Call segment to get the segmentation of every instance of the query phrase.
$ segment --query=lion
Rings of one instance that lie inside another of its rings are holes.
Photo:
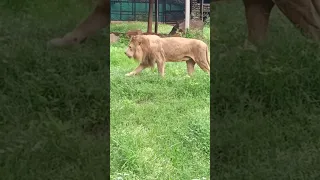
[[[178,37],[166,37],[162,38],[156,35],[136,35],[131,37],[128,47],[125,52],[128,58],[132,58],[139,62],[139,66],[134,70],[126,74],[126,76],[131,76],[139,74],[143,70],[148,67],[153,68],[157,63],[158,72],[162,78],[164,77],[165,71],[165,62],[180,62],[185,61],[187,65],[187,71],[189,76],[192,76],[194,69],[196,63],[202,70],[206,72],[210,75],[210,62],[208,52],[208,48],[207,44],[200,40]]]

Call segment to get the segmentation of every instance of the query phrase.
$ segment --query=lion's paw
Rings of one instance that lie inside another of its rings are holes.
[[[125,76],[130,77],[128,76],[133,76],[134,75],[131,71],[130,73],[125,74]]]

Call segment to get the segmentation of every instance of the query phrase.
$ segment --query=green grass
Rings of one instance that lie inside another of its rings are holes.
[[[209,165],[209,135],[210,131],[209,118],[209,105],[210,101],[209,88],[209,76],[197,66],[193,78],[186,77],[187,72],[185,63],[167,63],[165,78],[160,78],[156,70],[152,71],[149,69],[144,70],[140,75],[133,77],[125,77],[125,74],[136,68],[138,64],[125,56],[124,51],[128,44],[128,39],[122,37],[119,42],[112,45],[110,49],[110,70],[111,86],[110,103],[111,142],[110,147],[111,155],[111,178],[138,179],[144,180],[159,179],[199,179],[204,178],[209,179],[210,172]],[[146,23],[141,23],[119,24],[112,24],[110,31],[125,32],[130,29],[142,29],[145,33],[146,29]],[[160,33],[169,33],[172,26],[164,25],[159,26]],[[208,41],[210,31],[207,26],[204,31]]]
[[[62,179],[105,179],[108,173],[107,160],[107,127],[105,123],[108,112],[108,88],[107,84],[108,74],[106,51],[106,41],[107,35],[103,32],[88,40],[85,45],[77,48],[57,49],[47,49],[46,42],[52,38],[60,36],[69,31],[82,19],[86,17],[91,10],[91,2],[73,0],[46,2],[36,1],[7,1],[1,2],[0,11],[0,52],[1,56],[0,65],[0,167],[1,179],[11,180],[16,179],[22,180],[27,179],[57,180]]]
[[[259,48],[259,52],[243,51],[241,47],[246,37],[246,25],[243,6],[240,1],[234,2],[215,4],[214,12],[212,17],[213,35],[212,41],[213,63],[211,86],[212,102],[213,109],[212,114],[213,123],[211,127],[213,174],[215,179],[244,179],[248,180],[281,179],[320,179],[320,138],[320,118],[319,99],[320,95],[320,72],[319,45],[309,41],[301,35],[278,9],[274,9],[272,14],[269,32],[269,38],[265,45]]]

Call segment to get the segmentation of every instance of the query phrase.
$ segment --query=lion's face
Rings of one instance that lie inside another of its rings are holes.
[[[133,57],[135,53],[136,48],[133,43],[130,42],[129,45],[126,50],[125,53],[128,58],[133,58]]]
[[[129,58],[133,58],[141,62],[142,61],[143,53],[141,46],[141,37],[137,36],[132,36],[131,41],[130,39],[129,45],[125,52],[126,56]]]

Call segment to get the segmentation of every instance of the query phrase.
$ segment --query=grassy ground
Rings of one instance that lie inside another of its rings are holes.
[[[36,1],[1,1],[0,12],[0,103],[0,169],[1,179],[11,180],[16,179],[45,179],[49,180],[68,179],[105,179],[108,171],[107,162],[107,137],[105,121],[108,114],[108,108],[107,104],[108,90],[107,82],[108,74],[106,47],[106,34],[99,35],[88,40],[84,46],[68,49],[46,49],[46,41],[54,37],[62,35],[70,30],[83,18],[87,15],[92,8],[90,2],[72,0],[47,2]]]
[[[209,131],[209,76],[197,66],[195,73],[193,78],[186,78],[186,63],[166,63],[166,75],[165,79],[161,79],[158,75],[157,71],[152,72],[150,69],[146,69],[142,74],[135,77],[125,77],[124,75],[134,69],[138,64],[131,59],[128,59],[124,53],[125,49],[128,44],[128,39],[122,37],[119,42],[112,45],[110,49],[111,107],[111,143],[110,147],[111,155],[111,175],[112,179],[117,177],[128,179],[199,179],[204,178],[209,179]],[[146,32],[146,23],[135,23],[133,24],[115,24],[111,25],[111,31],[125,32],[129,29],[141,29]],[[162,25],[159,27],[160,33],[169,33],[172,27],[167,25]],[[204,31],[205,37],[209,41],[210,30],[207,26]]]
[[[213,61],[212,92],[212,112],[213,123],[211,127],[213,174],[214,179],[251,179],[255,180],[272,179],[320,179],[320,141],[319,137],[320,119],[319,99],[320,95],[320,72],[319,45],[306,40],[276,8],[272,15],[268,42],[256,53],[249,51],[243,51],[240,47],[243,43],[246,36],[246,27],[243,7],[240,1],[235,2],[215,4],[212,20],[214,28],[212,41],[213,47]]]

